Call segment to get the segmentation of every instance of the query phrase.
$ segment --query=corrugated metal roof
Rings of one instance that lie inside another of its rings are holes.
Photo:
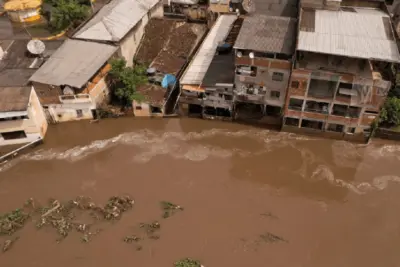
[[[306,16],[315,16],[313,28],[309,27],[305,29],[300,28],[298,44],[298,50],[361,58],[400,62],[400,56],[398,48],[394,40],[393,32],[390,27],[390,21],[388,24],[389,15],[380,10],[373,9],[353,8],[353,11],[339,11],[317,10],[314,12],[303,12],[301,20],[311,20]]]
[[[157,4],[160,0],[113,0],[102,8],[99,12],[76,32],[73,38],[94,40],[113,41],[119,41],[147,14],[149,10]]]
[[[202,81],[207,71],[216,52],[218,44],[226,38],[230,30],[232,25],[237,18],[237,15],[221,15],[217,20],[201,45],[196,54],[183,75],[180,81],[181,84],[200,84]]]
[[[65,41],[61,47],[34,73],[30,79],[30,81],[59,86],[62,85],[68,85],[76,88],[80,88],[88,82],[89,80],[115,52],[119,48],[115,46],[92,42],[73,40],[70,39]]]
[[[238,37],[235,43],[234,47],[238,49],[243,49],[261,52],[265,52],[282,53],[290,55],[294,53],[294,49],[296,34],[296,20],[288,17],[282,17],[259,15],[253,15],[255,16],[246,17],[244,21]]]

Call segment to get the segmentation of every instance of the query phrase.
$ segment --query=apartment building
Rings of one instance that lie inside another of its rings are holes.
[[[377,118],[391,85],[393,78],[392,65],[400,62],[400,56],[389,14],[384,3],[379,1],[308,1],[302,2],[299,17],[299,30],[296,51],[296,62],[293,68],[286,101],[283,130],[288,131],[315,133],[342,139],[365,141],[369,138],[371,123]]]
[[[292,66],[295,45],[296,29],[296,19],[288,17],[271,16],[256,14],[245,18],[238,37],[235,43],[234,47],[236,51],[235,62],[236,69],[235,74],[234,107],[235,119],[270,124],[281,124],[282,118],[282,110],[285,103],[285,99]]]

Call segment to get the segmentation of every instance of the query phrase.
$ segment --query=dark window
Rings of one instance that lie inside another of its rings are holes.
[[[348,127],[346,131],[346,132],[350,134],[354,134],[356,129],[355,127]]]
[[[80,118],[83,116],[83,111],[81,109],[78,109],[77,111],[76,109],[77,117]]]
[[[367,114],[372,114],[377,115],[380,113],[376,111],[365,110],[366,115]]]
[[[233,96],[231,95],[225,95],[225,100],[233,100]]]
[[[30,118],[26,115],[22,116],[9,117],[5,118],[0,118],[0,121],[4,121],[15,120],[28,119]]]
[[[267,105],[266,108],[266,114],[270,116],[274,116],[277,117],[281,115],[281,107],[275,106],[271,106]]]
[[[291,84],[291,88],[295,88],[295,89],[299,88],[300,83],[298,82],[300,81],[292,81]]]
[[[151,112],[154,113],[162,113],[162,111],[160,107],[150,106]]]
[[[322,121],[318,121],[303,119],[301,123],[301,127],[304,128],[309,128],[318,130],[322,130],[323,126],[323,122]]]
[[[285,60],[290,60],[291,58],[291,56],[289,55],[284,54],[280,53],[277,53],[276,55],[276,59]]]
[[[336,87],[337,82],[333,81],[321,80],[315,79],[311,79],[310,82],[308,92],[308,96],[318,98],[333,98]]]
[[[336,124],[332,123],[328,125],[327,129],[328,131],[339,132],[343,132],[344,126],[345,125]]]
[[[327,103],[312,101],[306,101],[305,110],[306,111],[311,112],[315,112],[319,113],[328,114],[329,108],[329,104]]]
[[[278,91],[271,91],[270,93],[270,97],[273,98],[279,98],[280,96],[280,92]]]
[[[304,101],[300,99],[291,98],[289,101],[289,104],[288,109],[293,110],[302,110],[303,103]]]
[[[135,108],[137,110],[142,110],[142,109],[141,105],[136,105]]]
[[[27,137],[24,131],[12,131],[14,132],[9,132],[1,133],[1,134],[4,139],[5,140],[22,139]]]
[[[299,119],[297,118],[291,118],[289,117],[285,119],[285,125],[291,126],[295,126],[298,127],[299,125]]]
[[[283,81],[284,74],[279,72],[273,72],[272,76],[272,80],[277,81]]]

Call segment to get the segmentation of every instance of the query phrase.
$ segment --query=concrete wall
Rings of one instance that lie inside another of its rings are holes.
[[[267,105],[283,107],[285,103],[285,99],[289,80],[290,80],[291,65],[290,61],[268,58],[256,58],[252,59],[248,57],[244,56],[240,58],[236,57],[236,65],[252,66],[257,67],[256,77],[244,75],[235,74],[235,82],[237,95],[239,95],[244,85],[246,88],[248,84],[252,84],[257,87],[264,87],[266,90],[265,94],[261,95],[255,101],[261,104],[267,104]],[[283,77],[282,81],[276,81],[272,79],[273,72],[282,73]],[[271,97],[271,91],[278,91],[280,94],[279,98]],[[240,101],[240,98],[236,98]],[[245,99],[243,102],[247,102]]]
[[[145,27],[150,19],[155,17],[159,18],[163,18],[163,7],[162,2],[159,2],[147,15],[143,17],[141,21],[120,41],[120,48],[118,52],[118,56],[125,58],[128,66],[133,66],[133,59],[137,51],[144,33],[145,31]]]
[[[27,112],[28,114],[28,119],[24,119],[7,121],[0,121],[0,133],[5,132],[24,131],[26,135],[26,138],[6,140],[0,135],[0,146],[27,143],[37,140],[39,138],[44,138],[48,125],[45,116],[44,112],[41,106],[38,98],[36,92],[32,89],[30,97],[30,101]]]
[[[50,116],[53,121],[57,123],[62,122],[80,120],[89,119],[93,119],[92,109],[96,108],[95,104],[91,102],[86,103],[82,103],[60,104],[53,104],[47,105],[47,109]],[[82,111],[81,115],[78,114],[79,111]]]

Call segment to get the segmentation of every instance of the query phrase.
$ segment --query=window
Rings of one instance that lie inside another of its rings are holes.
[[[1,133],[1,135],[5,141],[6,140],[21,139],[22,139],[27,137],[24,131],[14,131],[12,132],[7,132]]]
[[[345,125],[336,124],[332,123],[328,125],[327,130],[327,131],[338,132],[343,132],[344,126]]]
[[[292,81],[291,84],[291,88],[295,88],[295,89],[299,88],[300,83],[298,82],[300,81]]]
[[[77,111],[76,109],[77,117],[80,118],[83,116],[83,111],[81,109],[78,109]]]
[[[273,72],[272,76],[272,80],[277,81],[283,81],[283,78],[284,74],[279,72]]]
[[[309,128],[311,129],[322,130],[323,126],[323,122],[321,121],[316,121],[312,120],[302,119],[301,126],[301,128]]]
[[[142,106],[140,105],[136,105],[135,108],[135,110],[142,110]]]
[[[353,127],[348,127],[346,131],[348,134],[354,134],[355,133],[355,129],[357,128]]]
[[[279,98],[280,96],[280,92],[278,91],[271,91],[270,93],[270,97],[273,98]]]
[[[225,100],[233,100],[233,96],[231,95],[225,95]]]
[[[294,126],[298,127],[299,125],[299,119],[297,118],[292,118],[288,117],[285,119],[285,123],[283,124],[290,126]]]
[[[27,115],[25,115],[21,116],[9,117],[4,118],[0,118],[0,121],[4,121],[15,120],[30,119],[29,118]]]
[[[303,103],[304,101],[300,99],[291,98],[289,101],[289,104],[288,109],[293,110],[302,110]]]
[[[266,107],[266,114],[270,116],[279,117],[281,114],[281,107],[276,106],[272,106],[268,105]]]

